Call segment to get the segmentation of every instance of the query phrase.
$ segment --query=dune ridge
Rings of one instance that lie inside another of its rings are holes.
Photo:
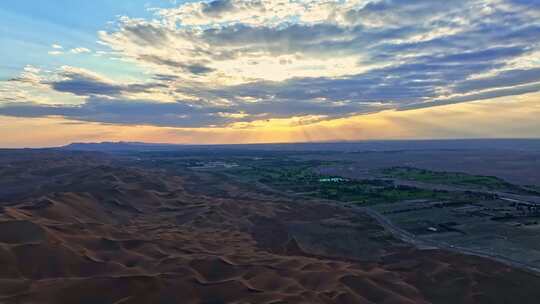
[[[0,214],[0,303],[53,303],[57,304],[82,303],[136,304],[141,303],[386,303],[535,303],[540,296],[540,277],[490,260],[437,250],[419,250],[395,239],[366,214],[352,213],[348,209],[315,201],[296,201],[278,195],[244,189],[233,181],[217,178],[213,174],[197,172],[176,176],[166,172],[122,166],[102,154],[53,152],[41,155],[16,155],[16,160],[0,157],[2,194]],[[15,181],[31,181],[23,192]]]

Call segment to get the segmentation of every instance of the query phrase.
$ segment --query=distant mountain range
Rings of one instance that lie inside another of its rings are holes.
[[[123,151],[172,151],[180,149],[186,146],[183,145],[171,144],[157,144],[153,143],[133,142],[101,142],[97,143],[73,143],[59,148],[65,150],[88,151],[118,152]]]
[[[350,152],[381,151],[418,150],[480,150],[484,149],[536,151],[540,151],[540,139],[456,139],[454,140],[398,140],[376,141],[346,142],[295,143],[269,144],[244,144],[222,145],[191,145],[133,142],[111,142],[89,143],[74,143],[58,148],[63,150],[82,151],[119,152],[142,151],[166,151],[207,150],[211,149],[218,150],[253,150],[276,151],[317,151]]]

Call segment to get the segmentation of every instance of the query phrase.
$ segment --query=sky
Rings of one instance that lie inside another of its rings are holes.
[[[71,142],[136,141],[202,144],[331,141],[382,139],[480,138],[539,138],[540,133],[540,0],[462,0],[444,1],[408,0],[236,0],[194,1],[144,0],[100,0],[94,1],[56,0],[40,1],[0,1],[0,147],[41,147],[63,145]]]

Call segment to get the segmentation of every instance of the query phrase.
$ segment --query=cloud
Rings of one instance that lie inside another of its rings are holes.
[[[84,105],[70,106],[48,105],[29,103],[10,104],[6,106],[0,107],[0,114],[5,115],[23,117],[60,116],[69,117],[76,120],[109,123],[132,124],[143,124],[165,126],[197,127],[203,125],[207,126],[212,125],[219,125],[227,122],[228,118],[217,113],[226,113],[227,109],[214,109],[197,107],[192,105],[179,102],[177,103],[158,103],[150,101],[130,101],[115,99],[106,99],[95,97],[90,97]]]
[[[506,70],[490,77],[484,77],[461,82],[454,86],[454,92],[461,93],[477,90],[481,90],[503,87],[508,87],[531,83],[540,82],[540,67],[537,68]]]
[[[81,47],[76,47],[78,48],[74,48],[70,50],[71,53],[78,54],[85,53],[89,53],[92,51],[87,48]]]
[[[0,106],[0,115],[23,117],[62,116],[72,119],[85,121],[96,122],[130,124],[139,124],[180,127],[196,127],[223,126],[235,123],[277,118],[302,117],[311,117],[316,116],[323,120],[329,117],[339,117],[356,113],[369,113],[379,111],[386,107],[382,105],[349,103],[328,103],[320,101],[302,100],[291,102],[284,100],[277,100],[252,103],[247,105],[238,103],[223,105],[200,102],[179,101],[172,103],[166,103],[147,100],[130,100],[119,97],[103,97],[92,95],[82,104],[69,105],[53,104],[42,104],[29,102],[11,103]]]
[[[53,89],[59,92],[67,92],[76,95],[86,96],[91,95],[97,95],[114,96],[119,94],[122,90],[123,86],[115,83],[83,69],[78,69],[70,67],[63,67],[62,71],[58,74],[61,79],[49,82],[49,83]]]
[[[56,56],[64,54],[64,52],[60,51],[49,51],[48,54],[54,56]]]
[[[122,98],[127,100],[134,99],[164,87],[163,83],[152,81],[140,83],[127,83],[115,81],[96,73],[82,68],[78,68],[70,66],[62,66],[56,70],[44,70],[31,66],[27,66],[22,73],[18,76],[0,84],[0,107],[7,100],[14,102],[20,101],[24,103],[41,104],[60,106],[63,104],[70,106],[83,104],[87,98],[95,96],[106,98]]]
[[[64,54],[63,47],[62,45],[56,43],[51,45],[52,50],[47,52],[49,55],[54,56],[62,55]]]
[[[434,106],[447,105],[458,103],[484,100],[493,99],[501,97],[514,96],[526,94],[531,93],[540,92],[540,82],[513,87],[490,90],[482,92],[469,94],[431,101],[423,103],[415,103],[400,107],[400,110],[408,110],[413,109],[426,108]]]
[[[23,86],[23,80],[29,81],[29,74],[10,83],[10,91],[20,92],[19,97],[9,96],[10,104],[1,108],[4,114],[59,115],[88,121],[199,127],[240,123],[261,119],[297,117],[338,118],[390,109],[405,109],[518,95],[539,90],[540,75],[540,8],[531,1],[515,0],[398,1],[394,0],[216,0],[184,3],[174,8],[158,9],[153,19],[137,19],[126,16],[119,18],[116,26],[98,34],[101,44],[111,49],[96,54],[112,54],[123,62],[134,64],[145,71],[149,78],[144,81],[130,82],[111,79],[88,70],[66,67],[47,73],[34,71],[33,80],[43,91],[80,98],[78,103],[66,105],[36,102]],[[74,48],[70,52],[81,53],[91,51],[84,48]],[[18,107],[13,100],[25,102]]]

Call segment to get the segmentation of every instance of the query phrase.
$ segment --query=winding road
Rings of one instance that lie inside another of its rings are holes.
[[[430,240],[421,238],[402,229],[394,224],[387,218],[378,212],[368,207],[353,207],[351,209],[366,213],[373,218],[395,236],[405,242],[415,246],[420,249],[426,250],[431,249],[442,249],[454,252],[482,257],[492,259],[510,266],[522,269],[540,276],[540,268],[500,255],[494,254],[453,245],[443,242]]]
[[[500,255],[483,251],[474,250],[440,241],[436,241],[419,237],[403,229],[396,225],[386,217],[372,208],[366,207],[361,207],[333,200],[317,199],[319,201],[348,208],[352,211],[368,215],[374,219],[397,238],[422,250],[427,250],[440,249],[463,254],[477,256],[494,260],[512,267],[518,268],[538,276],[540,276],[540,268],[529,264],[525,263]],[[524,202],[531,203],[530,197],[498,192],[488,192],[484,191],[482,192],[498,195],[500,199],[516,202]],[[256,182],[257,186],[266,191],[274,193],[283,196],[296,199],[305,197],[298,193],[288,193],[280,191],[260,182]],[[450,191],[465,191],[471,189],[458,189],[452,186],[452,189],[443,189]]]

